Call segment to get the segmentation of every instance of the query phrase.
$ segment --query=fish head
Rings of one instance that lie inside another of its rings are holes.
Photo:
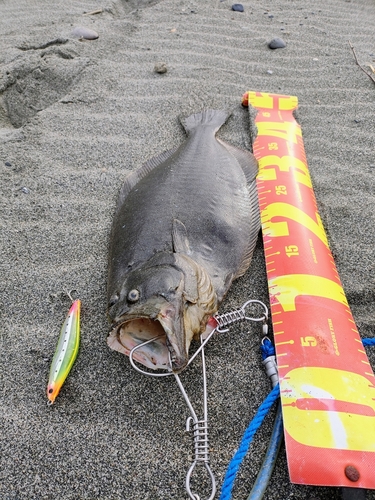
[[[157,340],[139,348],[134,353],[134,358],[150,368],[166,368],[169,364],[177,374],[186,367],[189,357],[188,351],[193,337],[203,331],[210,316],[216,312],[216,295],[212,287],[207,285],[208,274],[202,284],[202,271],[196,263],[188,257],[173,253],[162,253],[157,254],[149,261],[126,275],[120,290],[110,296],[108,313],[112,321],[112,328],[108,342],[111,347],[127,354],[136,346],[153,338]]]

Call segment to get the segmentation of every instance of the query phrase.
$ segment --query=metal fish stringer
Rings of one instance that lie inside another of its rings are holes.
[[[174,373],[175,378],[188,407],[191,413],[186,422],[186,431],[193,433],[193,462],[187,474],[185,485],[187,493],[192,500],[200,500],[200,497],[192,492],[191,487],[191,478],[195,468],[198,465],[204,465],[211,481],[211,494],[208,500],[213,500],[216,492],[216,481],[209,464],[208,424],[207,391],[207,382],[204,349],[201,345],[201,349],[203,385],[203,419],[198,419],[197,415],[181,382],[179,375]],[[201,344],[204,342],[201,337]]]
[[[191,485],[192,476],[197,466],[204,466],[207,472],[211,486],[211,492],[207,500],[213,500],[216,493],[216,482],[215,477],[210,467],[210,457],[208,435],[208,424],[207,383],[205,357],[204,348],[207,343],[215,332],[224,333],[228,331],[225,327],[238,321],[245,320],[250,321],[263,322],[263,336],[267,334],[268,309],[266,305],[260,301],[256,300],[249,300],[239,309],[220,315],[214,315],[216,326],[205,339],[203,333],[201,336],[201,345],[190,358],[187,366],[201,353],[202,365],[203,393],[203,418],[199,419],[196,412],[193,407],[185,389],[178,374],[172,372],[171,365],[167,368],[168,371],[164,373],[155,373],[147,372],[138,367],[134,362],[133,355],[136,350],[161,337],[158,336],[134,347],[129,354],[129,359],[132,366],[135,370],[145,375],[155,377],[163,377],[173,375],[178,385],[191,414],[186,421],[186,430],[192,433],[193,439],[193,461],[187,473],[185,484],[186,490],[191,500],[204,500],[198,494],[193,492]],[[260,304],[265,312],[259,317],[251,317],[246,314],[246,308],[252,304]]]

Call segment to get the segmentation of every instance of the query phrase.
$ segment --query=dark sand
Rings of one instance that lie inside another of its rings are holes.
[[[233,115],[218,135],[237,146],[251,148],[249,112],[240,105],[242,93],[251,89],[299,96],[298,119],[302,128],[307,157],[319,208],[354,317],[362,337],[374,336],[374,272],[375,86],[355,63],[348,41],[353,43],[361,63],[375,65],[375,5],[373,0],[285,0],[245,2],[245,13],[231,12],[229,1],[166,0],[147,6],[148,2],[112,0],[51,1],[43,0],[4,0],[0,2],[0,88],[1,261],[0,499],[130,499],[149,500],[185,499],[184,478],[190,463],[191,437],[183,431],[188,411],[173,379],[153,380],[132,371],[127,358],[107,348],[106,285],[108,237],[118,191],[127,173],[157,153],[179,144],[185,135],[176,117],[208,107],[233,109]],[[207,349],[211,462],[220,487],[227,466],[253,414],[271,388],[262,368],[258,349],[259,327],[240,324],[227,335],[214,339]],[[47,408],[45,391],[50,363],[70,301],[65,291],[74,289],[82,300],[82,341],[79,357],[54,406]],[[267,301],[268,295],[262,246],[258,244],[250,270],[233,286],[221,311],[238,307],[250,297]],[[316,488],[290,484],[283,447],[265,499],[340,499],[337,488]],[[273,412],[266,420],[241,469],[232,498],[246,499],[262,460],[272,425]],[[196,406],[201,401],[200,371],[198,362],[181,376]],[[82,42],[69,36],[74,26],[85,26],[99,32],[99,40]],[[283,37],[288,47],[272,51],[266,45],[273,37]],[[164,60],[169,71],[162,75],[154,73],[154,64]],[[100,15],[83,14],[103,7]],[[375,351],[368,350],[374,367]],[[374,490],[366,498],[375,500]]]

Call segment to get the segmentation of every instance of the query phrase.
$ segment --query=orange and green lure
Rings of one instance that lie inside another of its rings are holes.
[[[79,299],[74,301],[62,326],[58,343],[51,365],[47,390],[47,396],[49,400],[49,404],[53,404],[60,390],[72,367],[78,353],[80,338],[80,314],[81,302]]]

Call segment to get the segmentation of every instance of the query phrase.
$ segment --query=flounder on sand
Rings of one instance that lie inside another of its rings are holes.
[[[113,325],[107,341],[110,347],[128,355],[132,348],[154,337],[159,339],[134,351],[134,359],[153,369],[165,368],[171,364],[174,372],[179,372],[187,365],[191,340],[206,330],[208,320],[217,310],[233,280],[243,274],[250,264],[260,226],[260,220],[255,177],[258,172],[257,162],[251,153],[232,146],[216,138],[215,134],[228,118],[228,113],[223,111],[205,110],[181,121],[188,135],[187,140],[178,147],[153,158],[127,177],[120,193],[112,228],[109,253],[108,313]]]

